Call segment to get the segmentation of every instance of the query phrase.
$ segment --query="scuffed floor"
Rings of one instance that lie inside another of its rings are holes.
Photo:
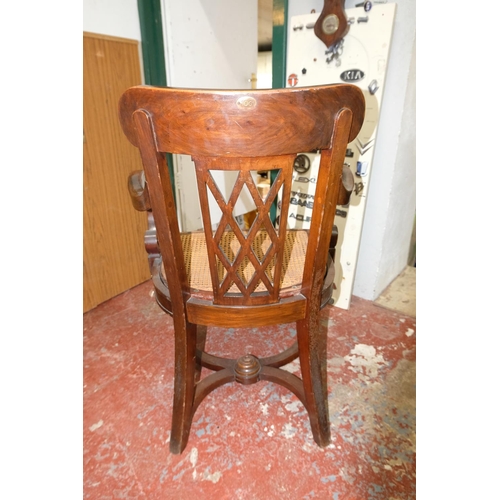
[[[380,295],[375,301],[375,304],[386,308],[409,316],[416,317],[416,267],[407,266]]]
[[[332,444],[321,450],[313,441],[306,411],[297,398],[281,386],[266,382],[245,386],[230,384],[217,389],[202,402],[195,415],[187,448],[181,456],[169,454],[171,407],[173,391],[173,331],[171,318],[161,311],[152,297],[152,284],[147,282],[103,304],[84,315],[84,499],[258,500],[262,499],[405,500],[415,499],[416,448],[415,376],[416,320],[354,297],[349,312],[329,306],[322,311],[322,326],[328,329],[328,381]],[[260,356],[274,354],[294,342],[295,330],[292,324],[276,328],[229,330],[209,329],[206,348],[209,352],[237,357],[247,352]],[[297,360],[287,366],[289,370],[301,375]]]

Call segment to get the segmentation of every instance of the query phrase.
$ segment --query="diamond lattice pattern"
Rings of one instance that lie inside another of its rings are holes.
[[[222,213],[218,226],[213,235],[213,239],[216,245],[217,263],[217,271],[219,282],[219,290],[221,294],[231,293],[239,291],[246,295],[259,291],[268,291],[271,295],[276,289],[276,258],[278,237],[269,215],[271,206],[282,184],[282,177],[280,169],[265,199],[262,198],[249,170],[239,172],[229,197],[222,195],[210,172],[207,178],[207,186],[214,197]],[[234,216],[234,208],[238,199],[242,195],[251,197],[256,208],[256,216],[249,230],[245,231],[240,228]]]

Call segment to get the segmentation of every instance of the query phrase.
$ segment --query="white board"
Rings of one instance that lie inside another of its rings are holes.
[[[372,162],[376,141],[379,112],[381,107],[387,66],[396,10],[396,3],[376,4],[367,13],[362,6],[345,10],[350,23],[349,33],[344,38],[342,52],[338,59],[329,60],[332,54],[326,54],[327,47],[314,33],[313,27],[320,13],[292,16],[289,30],[287,60],[287,87],[297,87],[346,82],[356,85],[365,92],[366,112],[364,124],[358,136],[348,147],[345,161],[349,166],[355,178],[355,186],[349,205],[337,207],[335,222],[339,232],[335,263],[335,289],[332,296],[336,306],[347,310],[350,306],[366,201],[372,169]],[[319,155],[307,153],[311,165],[307,172],[295,173],[288,224],[290,228],[309,228],[319,163]]]

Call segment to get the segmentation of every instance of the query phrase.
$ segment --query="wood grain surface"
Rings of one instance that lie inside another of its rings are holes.
[[[83,236],[84,258],[83,268],[84,312],[148,279],[150,274],[144,249],[144,233],[147,228],[147,221],[143,214],[136,211],[131,203],[127,187],[128,174],[142,167],[139,153],[124,137],[118,118],[118,103],[120,95],[129,87],[141,83],[138,43],[134,40],[84,33],[84,46],[83,147],[84,231]]]

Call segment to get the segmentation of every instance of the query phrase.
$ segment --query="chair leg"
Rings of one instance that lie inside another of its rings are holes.
[[[171,453],[178,454],[182,453],[188,441],[193,415],[193,406],[195,387],[195,382],[197,375],[196,352],[197,330],[196,325],[186,322],[182,319],[176,321],[174,316],[175,340],[175,358],[174,393],[170,448]]]
[[[302,378],[304,386],[305,398],[313,435],[315,442],[321,447],[327,446],[331,439],[327,393],[326,346],[326,335],[320,329],[318,314],[314,317],[308,317],[297,322],[297,337]]]

